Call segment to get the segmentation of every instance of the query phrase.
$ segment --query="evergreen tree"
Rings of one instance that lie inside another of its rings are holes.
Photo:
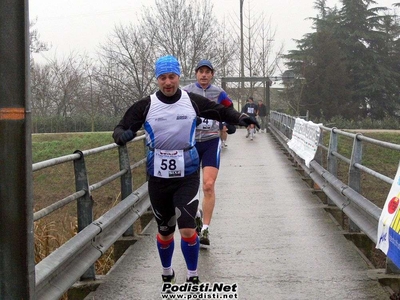
[[[348,73],[351,79],[352,101],[356,107],[356,110],[350,112],[352,115],[357,116],[361,113],[357,110],[361,108],[366,112],[367,106],[364,102],[366,99],[366,88],[369,84],[364,81],[366,68],[365,62],[369,60],[366,41],[370,30],[367,20],[368,16],[367,7],[363,0],[342,0],[343,6],[340,12],[341,19],[340,22],[340,30],[337,34],[340,41],[341,47],[345,53],[346,57]]]
[[[303,39],[298,41],[297,50],[290,51],[285,57],[289,60],[287,64],[299,78],[304,78],[291,83],[291,90],[301,91],[297,107],[310,112],[311,117],[323,117],[328,120],[334,116],[339,115],[346,118],[353,119],[369,116],[375,119],[381,119],[387,116],[399,114],[400,51],[399,44],[399,25],[396,15],[380,14],[388,8],[380,7],[369,8],[376,2],[369,0],[342,0],[342,9],[327,9],[325,0],[319,0],[314,3],[318,13],[317,18],[312,18],[315,32],[304,35]]]
[[[398,44],[400,33],[400,27],[395,15],[387,14],[379,18],[379,22],[377,25],[377,33],[375,39],[370,41],[370,48],[376,61],[376,70],[371,83],[370,112],[371,117],[375,119],[381,119],[387,116],[393,116],[398,114],[400,106],[399,90],[400,86],[400,49]]]
[[[351,101],[350,92],[348,88],[349,78],[347,75],[345,62],[342,57],[342,54],[337,41],[333,36],[332,32],[324,30],[313,35],[312,62],[308,62],[308,66],[304,71],[304,75],[306,82],[306,88],[303,94],[302,100],[311,115],[319,118],[330,119],[334,116],[340,115],[346,118],[350,118],[353,109]]]
[[[301,113],[308,111],[312,118],[322,118],[329,119],[336,115],[341,115],[348,118],[351,109],[351,103],[350,92],[348,88],[349,80],[346,70],[345,58],[337,40],[335,31],[338,26],[338,14],[336,9],[327,9],[325,5],[325,0],[316,1],[315,7],[320,11],[316,18],[312,18],[316,32],[304,36],[304,38],[298,41],[298,50],[292,51],[285,57],[289,59],[288,66],[301,78],[295,82],[293,88],[298,85],[297,90],[301,91],[301,97],[300,101]]]

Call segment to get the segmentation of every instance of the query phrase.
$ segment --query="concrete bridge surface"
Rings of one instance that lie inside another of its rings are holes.
[[[217,200],[210,231],[211,249],[201,250],[199,262],[199,276],[202,283],[223,283],[230,285],[237,284],[237,294],[224,294],[218,298],[205,298],[209,295],[192,294],[192,299],[235,299],[256,300],[323,299],[342,300],[389,299],[390,293],[368,275],[372,269],[353,245],[343,236],[341,229],[324,209],[324,204],[315,196],[269,133],[258,133],[253,141],[245,138],[245,129],[239,129],[235,134],[228,137],[228,147],[222,150],[221,166],[216,186]],[[130,247],[109,273],[104,282],[84,300],[115,300],[136,299],[140,300],[161,299],[161,266],[155,244],[156,225],[152,220],[140,240]],[[177,275],[177,283],[181,284],[185,282],[186,269],[180,248],[180,233],[176,233],[173,266]]]

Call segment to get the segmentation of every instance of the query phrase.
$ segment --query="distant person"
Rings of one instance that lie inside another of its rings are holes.
[[[232,124],[238,124],[245,126],[254,122],[249,116],[239,113],[231,107],[226,107],[194,93],[187,93],[179,88],[180,73],[180,65],[175,57],[168,55],[158,59],[155,64],[155,73],[159,89],[157,92],[133,103],[114,130],[113,135],[114,141],[119,145],[124,145],[135,137],[138,130],[144,126],[147,148],[147,171],[149,196],[154,216],[158,226],[157,247],[162,266],[162,281],[175,283],[175,273],[172,267],[172,260],[174,249],[174,232],[178,223],[181,239],[180,245],[187,267],[186,281],[195,284],[199,284],[198,268],[199,246],[199,238],[196,231],[195,218],[198,207],[198,201],[192,201],[198,191],[200,183],[199,166],[199,156],[195,144],[195,133],[197,121],[197,116],[208,118],[218,116],[220,121],[226,121]]]
[[[244,105],[241,112],[246,114],[256,122],[253,123],[258,123],[256,121],[257,110],[257,106],[254,102],[254,101],[253,97],[248,97],[247,103]],[[250,140],[253,140],[255,131],[255,127],[254,124],[253,125],[249,125],[247,128],[247,132],[246,137],[247,139],[250,135]]]
[[[196,148],[199,154],[200,163],[202,168],[203,180],[202,188],[203,192],[202,211],[198,213],[197,221],[201,247],[206,248],[210,246],[209,228],[211,221],[216,199],[215,196],[215,186],[220,164],[220,154],[221,144],[226,147],[227,134],[235,133],[236,129],[235,126],[223,122],[219,122],[215,119],[202,118],[202,123],[196,129]],[[215,71],[211,61],[203,59],[199,61],[195,69],[195,73],[197,81],[182,88],[183,90],[201,95],[216,103],[221,104],[226,107],[233,107],[232,101],[221,87],[211,84]]]
[[[227,125],[225,122],[221,122],[220,125],[220,134],[221,144],[221,148],[226,148],[228,147],[227,143],[228,131],[230,135],[231,134],[233,133],[231,129],[230,131],[227,126],[229,126],[231,125]],[[236,131],[236,129],[233,125],[234,131]]]
[[[261,133],[262,132],[266,132],[267,120],[267,109],[265,103],[264,105],[262,100],[259,100],[258,103],[257,111],[257,115],[259,118],[258,123],[259,121]]]

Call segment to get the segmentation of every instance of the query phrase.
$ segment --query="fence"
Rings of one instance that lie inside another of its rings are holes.
[[[366,180],[364,174],[367,174],[377,180],[376,186],[385,185],[386,189],[385,199],[393,180],[392,178],[363,164],[363,150],[367,144],[377,146],[376,152],[386,149],[395,152],[395,156],[400,150],[400,145],[370,138],[358,133],[347,132],[336,128],[330,128],[320,125],[321,133],[317,153],[309,168],[305,165],[303,160],[296,155],[286,144],[291,139],[296,117],[276,112],[271,112],[270,121],[270,131],[290,155],[296,163],[327,197],[327,205],[336,206],[342,213],[342,220],[348,220],[346,225],[349,232],[363,232],[375,246],[377,239],[378,224],[382,209],[374,203],[362,189],[362,183]],[[399,269],[388,259],[386,259],[386,273],[400,273]],[[344,143],[346,138],[352,140],[351,151],[343,151],[344,147],[339,147]],[[342,163],[347,164],[347,169],[343,175]],[[347,152],[348,157],[342,152]],[[398,170],[396,165],[394,170]],[[347,183],[343,182],[347,179]]]
[[[75,186],[76,192],[34,213],[34,222],[51,214],[70,203],[76,200],[77,208],[78,233],[64,244],[41,261],[35,266],[36,288],[36,299],[59,299],[77,280],[92,280],[96,279],[94,264],[98,258],[102,256],[121,236],[133,236],[133,223],[149,210],[150,204],[146,183],[136,190],[132,191],[132,170],[146,163],[144,158],[131,165],[128,150],[129,144],[119,147],[115,143],[84,151],[76,151],[72,154],[33,164],[33,172],[58,165],[73,162],[75,178]],[[89,156],[112,150],[118,148],[120,171],[91,185],[89,183],[88,172],[85,159]],[[93,201],[91,197],[92,192],[119,178],[121,182],[121,197],[122,201],[112,208],[98,219],[93,220]],[[144,140],[144,135],[135,138],[133,142]]]

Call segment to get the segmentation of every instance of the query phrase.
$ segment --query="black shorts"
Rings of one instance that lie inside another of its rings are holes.
[[[148,187],[150,199],[154,215],[158,225],[158,231],[161,235],[166,236],[174,232],[176,227],[177,222],[180,229],[187,228],[195,228],[195,218],[199,203],[199,199],[194,199],[199,190],[200,180],[199,170],[196,172],[182,178],[175,178],[167,179],[150,176],[148,180]]]

